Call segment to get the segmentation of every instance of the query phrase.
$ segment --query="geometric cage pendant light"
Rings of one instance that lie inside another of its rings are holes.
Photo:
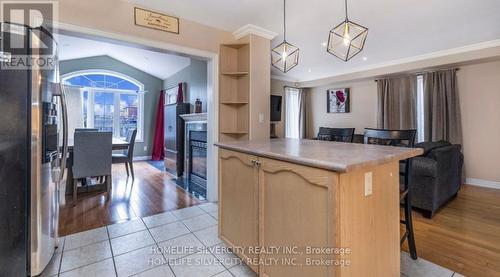
[[[347,10],[347,0],[345,0],[345,10],[346,16],[345,21],[330,30],[329,35],[328,41],[327,52],[335,56],[344,61],[347,61],[363,50],[363,49],[368,32],[367,28],[349,20]]]
[[[271,60],[272,66],[285,73],[297,65],[298,65],[299,53],[299,48],[291,44],[286,41],[286,0],[283,0],[283,7],[284,11],[283,22],[283,33],[284,39],[282,43],[275,47],[271,51]]]

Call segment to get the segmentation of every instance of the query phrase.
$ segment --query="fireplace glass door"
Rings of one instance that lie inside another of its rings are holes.
[[[207,143],[199,141],[193,140],[191,142],[191,174],[201,178],[205,180],[207,179]]]

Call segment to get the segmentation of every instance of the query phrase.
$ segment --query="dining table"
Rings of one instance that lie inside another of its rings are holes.
[[[73,159],[74,139],[68,139],[68,150],[69,156],[67,162],[67,167],[66,188],[65,193],[66,195],[74,193],[73,192],[73,173],[72,171]],[[118,150],[124,150],[128,149],[130,143],[125,140],[118,138],[114,138],[113,136],[112,141],[112,149],[113,151]]]

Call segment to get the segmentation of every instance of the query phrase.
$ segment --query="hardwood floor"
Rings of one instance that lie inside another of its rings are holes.
[[[146,162],[134,162],[135,178],[133,182],[131,177],[127,178],[124,165],[113,165],[113,184],[112,197],[108,203],[105,199],[105,194],[99,193],[79,194],[77,205],[73,208],[71,195],[66,197],[66,205],[60,207],[59,234],[63,236],[111,224],[137,217],[143,217],[167,211],[174,210],[203,203],[175,185],[171,180],[172,176],[157,169]]]
[[[457,198],[450,202],[431,219],[424,218],[420,213],[414,212],[413,215],[417,249],[419,257],[445,267],[469,277],[500,276],[500,190],[464,185],[459,193]],[[408,251],[406,244],[403,250]]]

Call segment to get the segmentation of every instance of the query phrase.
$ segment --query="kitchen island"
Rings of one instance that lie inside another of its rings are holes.
[[[276,139],[264,141],[244,141],[217,143],[219,150],[219,237],[251,268],[261,276],[275,277],[288,276],[400,276],[399,173],[399,161],[422,154],[421,149],[308,140]]]

